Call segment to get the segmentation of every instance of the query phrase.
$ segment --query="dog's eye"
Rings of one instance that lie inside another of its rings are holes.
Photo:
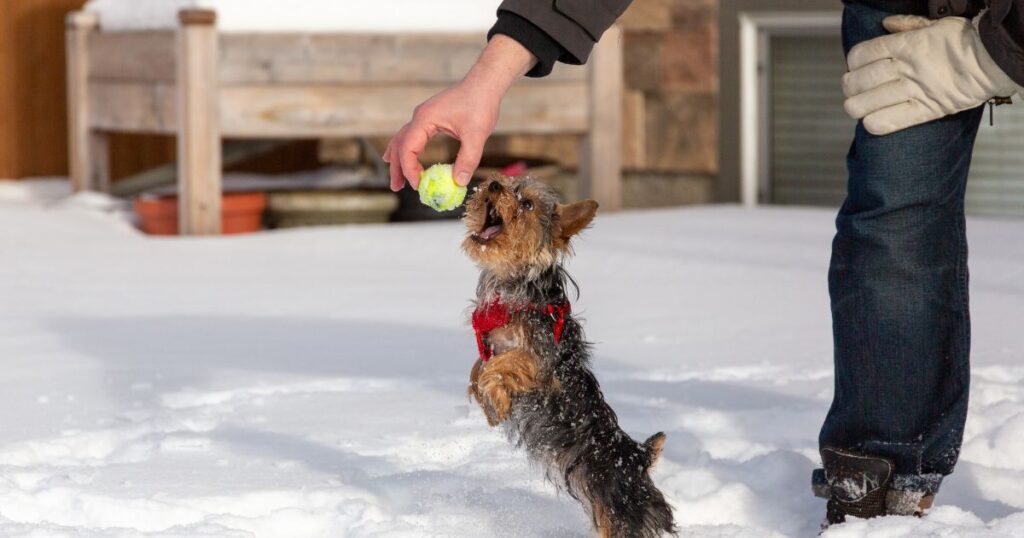
[[[527,211],[531,211],[534,209],[534,205],[532,201],[528,199],[524,199],[521,203],[522,208]]]

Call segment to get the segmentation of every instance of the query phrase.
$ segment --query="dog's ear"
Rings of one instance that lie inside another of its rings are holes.
[[[585,200],[576,203],[564,205],[559,203],[556,208],[556,212],[558,216],[560,238],[567,241],[573,236],[577,234],[589,225],[595,216],[599,204],[593,200]]]

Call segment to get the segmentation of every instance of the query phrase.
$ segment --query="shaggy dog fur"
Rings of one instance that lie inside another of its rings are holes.
[[[568,305],[567,285],[576,286],[561,264],[571,254],[570,239],[591,223],[598,206],[593,200],[563,206],[551,187],[528,178],[494,177],[477,189],[469,201],[465,218],[468,232],[462,248],[481,269],[476,301],[476,317],[499,305],[508,313],[507,323],[482,334],[482,344],[489,352],[472,366],[469,393],[481,405],[490,424],[504,427],[512,441],[545,469],[549,478],[583,504],[600,536],[611,538],[647,538],[675,532],[671,508],[648,474],[660,454],[666,436],[659,432],[640,444],[621,429],[615,413],[605,401],[596,378],[589,368],[590,352],[580,324],[569,313],[553,314],[549,306]]]

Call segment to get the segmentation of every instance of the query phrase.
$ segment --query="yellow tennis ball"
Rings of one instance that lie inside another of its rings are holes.
[[[421,203],[437,211],[449,211],[455,209],[463,203],[468,189],[457,184],[452,176],[452,164],[436,164],[421,172],[418,189]]]

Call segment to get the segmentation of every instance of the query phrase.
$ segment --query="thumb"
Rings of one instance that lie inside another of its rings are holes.
[[[910,15],[893,15],[885,18],[882,23],[884,28],[891,33],[896,33],[907,32],[922,29],[928,27],[937,22],[922,16]]]
[[[457,183],[461,186],[467,186],[480,163],[484,147],[485,137],[473,135],[475,136],[466,136],[461,139],[460,146],[453,168],[453,174]]]

